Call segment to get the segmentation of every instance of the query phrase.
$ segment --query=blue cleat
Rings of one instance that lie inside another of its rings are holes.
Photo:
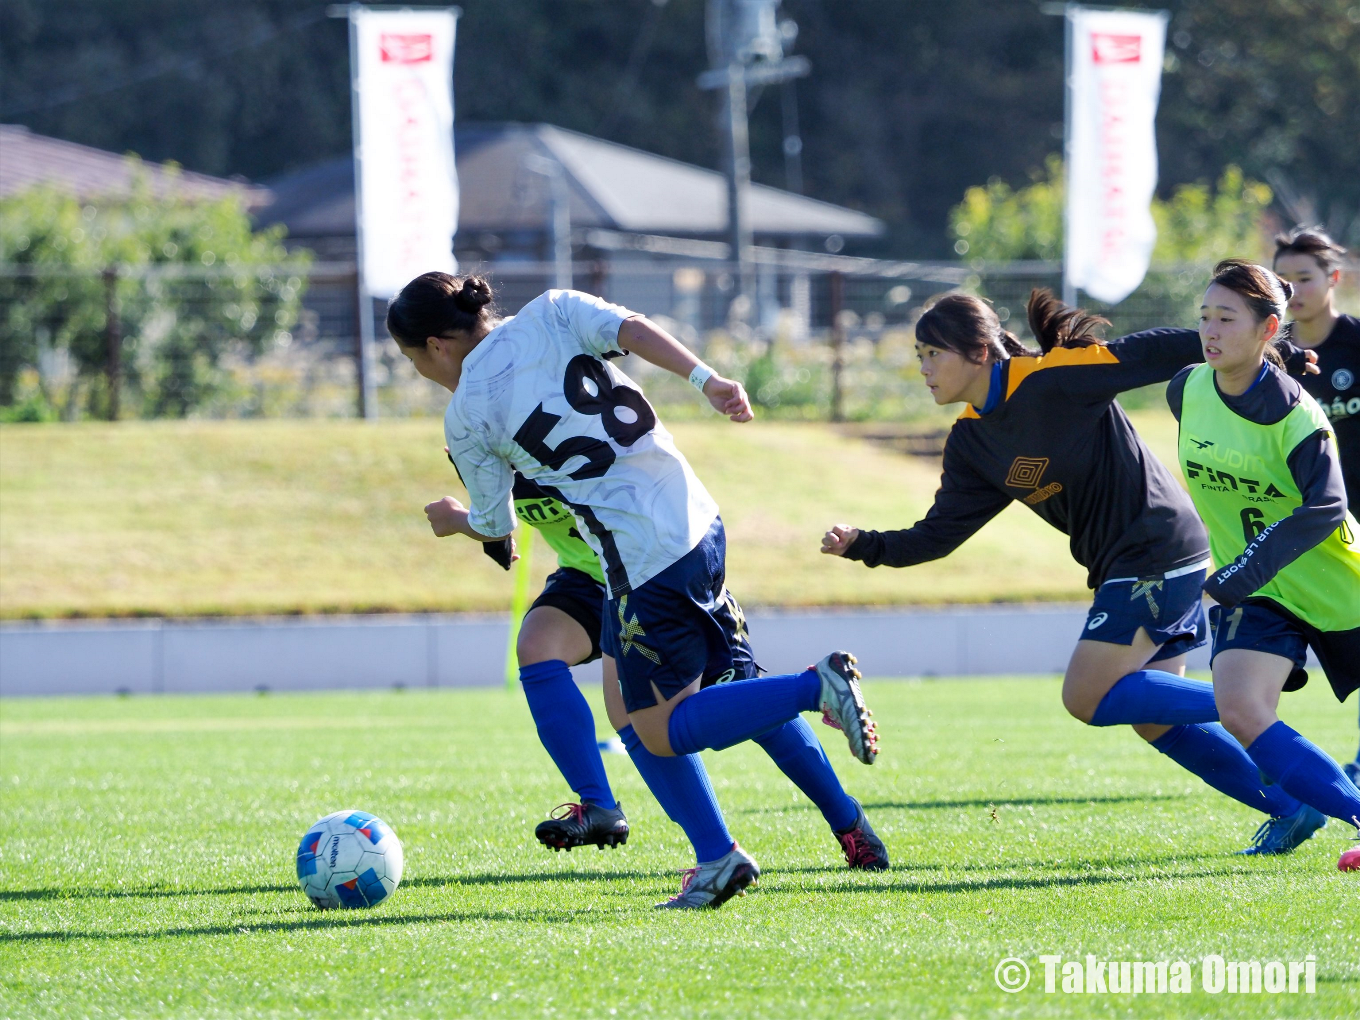
[[[1237,852],[1242,855],[1277,855],[1291,852],[1308,839],[1326,824],[1326,818],[1321,812],[1303,803],[1293,814],[1269,818],[1259,827],[1254,837],[1252,846]]]

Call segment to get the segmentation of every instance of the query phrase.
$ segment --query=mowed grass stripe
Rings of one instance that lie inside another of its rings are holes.
[[[1347,833],[1335,823],[1287,859],[1238,858],[1260,816],[1211,792],[1126,731],[1085,728],[1062,714],[1057,681],[869,682],[866,692],[884,733],[884,753],[871,769],[852,761],[839,735],[824,729],[830,759],[889,845],[896,866],[886,874],[849,874],[819,814],[751,744],[706,757],[733,833],[765,869],[758,891],[713,913],[676,915],[650,906],[675,891],[690,854],[680,831],[663,817],[625,756],[607,755],[606,766],[633,825],[632,841],[619,851],[552,854],[533,843],[532,826],[568,793],[537,741],[521,696],[498,690],[10,700],[0,704],[5,726],[108,723],[129,729],[38,730],[0,742],[0,785],[6,822],[0,845],[0,1012],[7,1016],[115,1015],[244,1016],[305,1012],[326,1016],[1030,1016],[1353,1016],[1360,989],[1356,878],[1334,870]],[[1117,959],[1319,959],[1316,996],[1045,996],[1037,985],[1014,997],[997,991],[991,971],[1003,956]],[[317,816],[345,806],[372,809],[395,827],[407,851],[407,874],[395,897],[372,912],[320,914],[303,900],[292,875],[297,837]],[[1355,716],[1317,683],[1284,699],[1285,718],[1340,758],[1354,752]]]
[[[442,450],[442,424],[433,418],[367,422],[322,420],[142,422],[0,426],[0,617],[503,610],[509,605],[510,579],[469,540],[433,538],[421,508],[444,494],[467,498]],[[908,527],[925,513],[939,484],[939,460],[900,455],[821,425],[757,422],[744,427],[712,420],[675,424],[676,440],[720,505],[728,533],[729,585],[747,605],[844,605],[1087,599],[1084,573],[1070,558],[1066,539],[1023,506],[1013,505],[946,560],[900,572],[832,561],[818,553],[821,533],[835,522],[882,529]],[[1174,423],[1166,413],[1140,412],[1135,419],[1161,455],[1174,461]],[[554,564],[540,542],[533,564],[536,585]]]
[[[205,719],[119,720],[94,720],[82,721],[48,720],[12,724],[0,721],[0,737],[113,734],[130,734],[253,731],[281,731],[331,729],[407,728],[440,725],[430,720],[417,718],[365,719],[323,719],[307,718],[285,719],[249,717]]]

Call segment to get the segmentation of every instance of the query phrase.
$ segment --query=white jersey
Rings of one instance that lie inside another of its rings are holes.
[[[696,547],[719,510],[636,385],[605,359],[624,355],[617,342],[621,323],[637,313],[577,291],[549,290],[495,328],[468,354],[445,416],[446,443],[471,498],[469,525],[480,534],[496,538],[510,534],[515,524],[511,491],[515,470],[544,488],[573,510],[581,533],[600,559],[612,596],[618,597],[646,582]]]

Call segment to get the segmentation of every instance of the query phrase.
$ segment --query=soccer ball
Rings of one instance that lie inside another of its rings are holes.
[[[396,888],[401,878],[404,863],[402,845],[390,827],[372,814],[355,810],[343,810],[323,817],[303,834],[297,854],[297,874],[303,890],[315,906],[322,909],[371,907],[386,899]]]

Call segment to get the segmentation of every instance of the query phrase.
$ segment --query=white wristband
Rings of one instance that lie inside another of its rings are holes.
[[[689,376],[689,383],[702,393],[705,384],[716,372],[701,361],[692,371]]]

